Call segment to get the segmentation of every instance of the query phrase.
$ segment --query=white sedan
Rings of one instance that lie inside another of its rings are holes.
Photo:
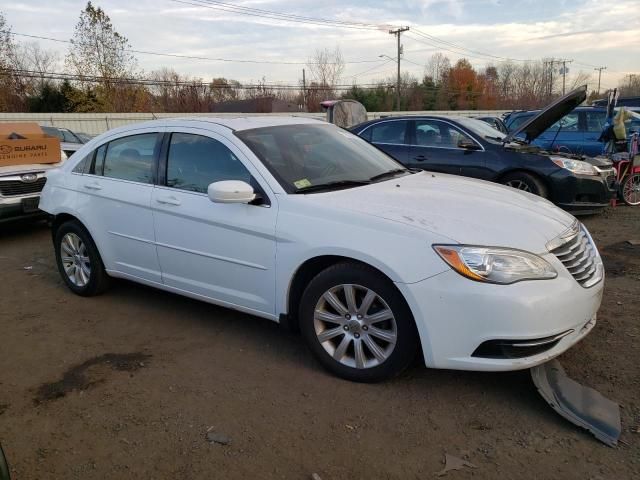
[[[323,365],[338,376],[357,381],[378,381],[402,372],[421,350],[427,367],[495,371],[527,368],[549,360],[575,344],[592,329],[601,300],[604,274],[601,258],[587,230],[570,215],[540,197],[487,182],[446,175],[410,171],[357,136],[326,123],[303,118],[255,117],[247,118],[167,119],[115,129],[87,142],[63,167],[49,172],[39,207],[52,215],[55,253],[60,274],[72,292],[89,297],[105,290],[111,277],[123,278],[298,327],[312,352]]]

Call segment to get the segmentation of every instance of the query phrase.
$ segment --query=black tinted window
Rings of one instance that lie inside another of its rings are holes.
[[[120,179],[144,183],[152,183],[152,174],[153,156],[157,138],[157,134],[152,133],[131,136],[122,138],[109,142],[104,160],[103,175],[107,177]]]
[[[199,135],[180,133],[173,133],[171,139],[169,149],[167,167],[167,186],[195,192],[206,193],[209,184],[217,181],[230,180],[240,180],[251,183],[251,175],[241,162],[227,147],[217,140]]]
[[[405,144],[405,134],[408,121],[389,121],[387,122],[383,122],[370,127],[370,141],[374,143]]]

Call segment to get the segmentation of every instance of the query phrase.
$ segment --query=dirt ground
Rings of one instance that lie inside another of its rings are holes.
[[[323,371],[306,350],[299,336],[285,332],[275,323],[122,281],[103,296],[88,299],[75,296],[64,286],[55,268],[49,232],[45,225],[0,226],[0,436],[14,479],[83,478],[142,478],[146,479],[257,478],[309,479],[314,472],[324,480],[355,478],[431,479],[442,468],[445,453],[465,458],[477,467],[447,473],[447,478],[516,479],[640,479],[640,247],[626,242],[640,239],[640,208],[620,207],[584,220],[601,248],[608,274],[604,299],[595,330],[582,342],[559,358],[569,375],[621,404],[623,429],[620,446],[611,449],[557,415],[538,395],[527,372],[488,374],[428,370],[418,364],[395,381],[373,385],[354,384],[336,378]],[[207,442],[208,431],[225,444]]]

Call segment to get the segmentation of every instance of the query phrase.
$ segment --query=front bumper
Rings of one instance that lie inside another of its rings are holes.
[[[41,195],[35,195],[31,194],[31,195],[4,197],[0,196],[0,223],[16,220],[34,218],[34,219],[47,216],[46,212],[38,209],[28,208],[30,209],[25,210],[25,201],[28,201],[32,204],[37,204]]]
[[[595,325],[596,313],[601,303],[604,281],[589,288],[581,287],[559,261],[550,254],[543,256],[558,270],[558,278],[551,280],[525,281],[509,285],[498,285],[475,282],[465,278],[451,270],[423,281],[411,284],[396,284],[406,298],[413,313],[418,328],[426,366],[436,368],[488,371],[504,371],[530,368],[556,357],[582,339]],[[476,355],[478,347],[486,342],[504,340],[508,342],[519,341],[532,343],[553,336],[562,337],[545,349],[539,350],[528,356],[516,358],[490,358]]]
[[[615,196],[616,192],[615,188],[608,178],[602,175],[583,175],[573,174],[565,170],[561,170],[550,175],[551,185],[551,192],[554,203],[566,210],[570,211],[575,214],[584,214],[595,213],[608,206],[611,199]]]

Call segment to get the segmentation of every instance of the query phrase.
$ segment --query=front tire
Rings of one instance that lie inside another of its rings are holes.
[[[75,293],[82,296],[95,296],[105,291],[109,285],[109,278],[106,272],[101,258],[96,246],[87,230],[77,221],[72,220],[62,224],[54,233],[54,247],[58,269],[61,276],[66,285]]]
[[[413,317],[404,299],[392,282],[372,268],[356,263],[339,263],[324,270],[311,280],[302,296],[299,313],[300,329],[304,339],[317,360],[328,370],[339,377],[358,382],[379,382],[400,374],[415,358],[418,348],[418,336]]]
[[[544,198],[548,198],[548,193],[546,187],[542,181],[535,176],[525,172],[514,172],[507,175],[501,181],[502,184],[513,188],[540,196]]]

